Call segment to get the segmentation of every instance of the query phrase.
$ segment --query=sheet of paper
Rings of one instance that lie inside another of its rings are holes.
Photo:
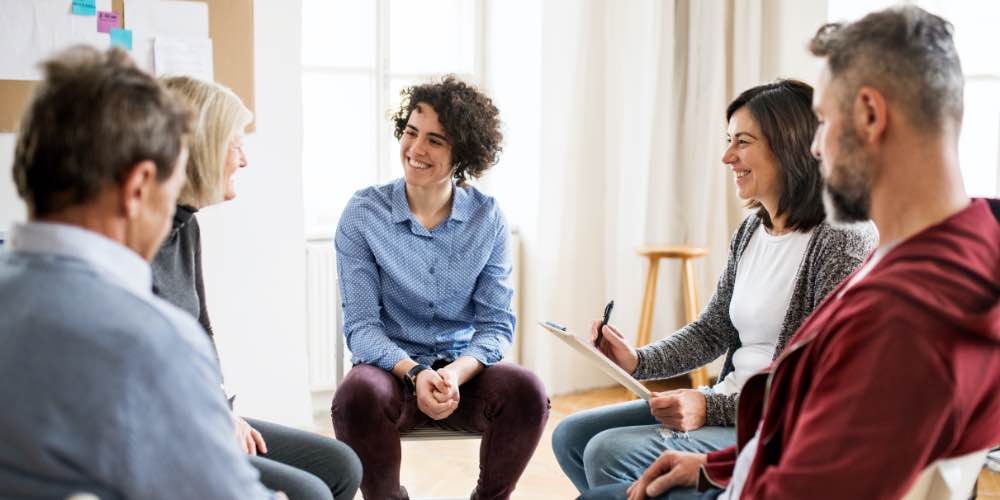
[[[179,38],[158,36],[154,40],[154,64],[156,76],[173,75],[185,75],[209,81],[214,81],[213,65],[212,41],[207,38]]]
[[[109,34],[98,33],[95,17],[77,16],[70,13],[65,0],[0,0],[0,46],[5,51],[0,59],[0,79],[15,80],[38,80],[42,77],[37,65],[55,53],[72,45],[79,44],[89,45],[102,50],[109,46]],[[95,5],[96,10],[111,11],[111,0],[96,0]]]
[[[169,0],[124,0],[124,27],[133,31],[133,47],[132,56],[140,67],[154,73],[154,38],[161,36],[181,38],[209,39],[208,14],[208,7],[206,3],[200,2]]]
[[[110,33],[112,28],[121,28],[120,17],[118,13],[113,11],[100,11],[97,15],[97,31],[101,33]]]

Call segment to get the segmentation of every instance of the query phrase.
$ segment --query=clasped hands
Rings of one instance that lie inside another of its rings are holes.
[[[460,399],[458,374],[445,367],[437,370],[423,370],[417,376],[415,381],[417,402],[418,409],[434,420],[441,420],[448,417],[457,409]]]

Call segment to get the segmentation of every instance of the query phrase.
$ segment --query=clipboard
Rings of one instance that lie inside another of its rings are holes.
[[[653,396],[647,388],[593,346],[589,340],[569,332],[566,327],[554,322],[547,321],[545,322],[538,322],[539,326],[548,331],[586,357],[617,382],[644,400],[648,401]]]

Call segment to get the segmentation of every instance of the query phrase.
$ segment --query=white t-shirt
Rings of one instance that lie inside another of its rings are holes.
[[[761,223],[751,238],[739,261],[729,308],[730,319],[739,334],[741,345],[733,354],[734,370],[713,388],[716,393],[731,394],[739,392],[748,378],[768,365],[772,360],[778,337],[782,327],[793,291],[797,275],[812,233],[795,231],[779,236],[769,235]]]

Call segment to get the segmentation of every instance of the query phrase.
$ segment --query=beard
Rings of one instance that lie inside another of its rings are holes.
[[[873,173],[873,164],[864,153],[861,143],[853,126],[847,125],[843,130],[838,140],[841,158],[830,164],[824,164],[824,171],[827,172],[823,198],[825,209],[833,222],[847,224],[870,220],[871,196]]]

